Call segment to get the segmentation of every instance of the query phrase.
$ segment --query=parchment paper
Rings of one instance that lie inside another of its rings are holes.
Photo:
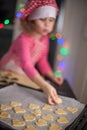
[[[53,110],[52,112],[48,111],[46,111],[42,110],[42,106],[43,108],[44,104],[47,104],[47,99],[44,93],[39,91],[28,88],[23,87],[16,85],[18,84],[14,84],[12,85],[8,85],[10,86],[1,89],[0,92],[0,104],[4,104],[9,105],[11,101],[15,101],[23,103],[22,104],[22,108],[24,108],[25,109],[27,114],[30,114],[32,110],[28,108],[28,106],[30,103],[34,103],[39,105],[41,110],[42,111],[42,115],[47,114],[52,114],[54,118],[54,121],[46,121],[48,122],[48,126],[44,127],[40,127],[36,126],[35,122],[41,117],[37,117],[37,119],[35,121],[31,122],[26,122],[26,126],[22,127],[13,127],[12,124],[12,119],[16,119],[15,118],[22,120],[20,121],[23,121],[23,114],[15,114],[13,110],[8,110],[7,113],[8,111],[11,115],[11,119],[0,119],[0,121],[11,127],[16,129],[17,130],[24,130],[25,127],[29,124],[31,124],[37,128],[37,130],[49,130],[49,126],[51,122],[54,123],[55,123],[62,127],[63,129],[64,130],[68,125],[72,123],[75,119],[81,112],[84,108],[85,104],[83,104],[76,100],[75,99],[63,96],[58,95],[60,96],[59,97],[63,100],[63,103],[59,105],[54,106],[52,105],[50,106],[54,109]],[[77,112],[73,114],[67,111],[67,115],[64,116],[69,120],[69,123],[65,124],[59,124],[57,121],[57,119],[61,116],[56,114],[55,115],[55,110],[58,108],[63,108],[66,112],[66,108],[69,107],[76,107],[78,108],[78,112]],[[1,109],[0,111],[1,113]]]

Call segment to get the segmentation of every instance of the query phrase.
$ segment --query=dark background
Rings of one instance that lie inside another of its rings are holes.
[[[4,20],[8,18],[10,21],[12,25],[13,21],[13,20],[15,13],[16,4],[17,0],[0,0],[0,23],[3,23]]]

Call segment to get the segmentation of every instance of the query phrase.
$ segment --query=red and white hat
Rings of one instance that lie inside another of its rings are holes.
[[[22,16],[22,20],[28,19],[29,20],[33,20],[41,18],[51,17],[56,18],[58,11],[59,10],[55,0],[28,0],[28,1],[26,5],[25,10]]]

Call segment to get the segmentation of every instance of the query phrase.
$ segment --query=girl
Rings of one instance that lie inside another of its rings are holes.
[[[58,8],[56,3],[55,0],[29,0],[26,7],[22,17],[20,19],[23,30],[23,31],[17,38],[13,43],[9,49],[9,51],[3,57],[0,62],[0,68],[3,69],[9,69],[17,73],[21,73],[23,75],[27,75],[29,79],[30,79],[35,83],[40,86],[40,87],[45,93],[47,96],[49,105],[50,104],[57,104],[59,103],[57,93],[54,87],[44,80],[44,78],[43,78],[35,67],[36,63],[37,64],[40,71],[43,75],[48,77],[55,82],[60,85],[62,84],[63,80],[60,76],[60,78],[56,78],[48,62],[47,58],[49,47],[49,41],[48,34],[52,32],[55,24],[56,17],[58,12]]]

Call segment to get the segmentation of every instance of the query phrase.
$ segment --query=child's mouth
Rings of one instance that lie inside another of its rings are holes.
[[[49,31],[46,29],[44,29],[43,32],[47,33]]]

